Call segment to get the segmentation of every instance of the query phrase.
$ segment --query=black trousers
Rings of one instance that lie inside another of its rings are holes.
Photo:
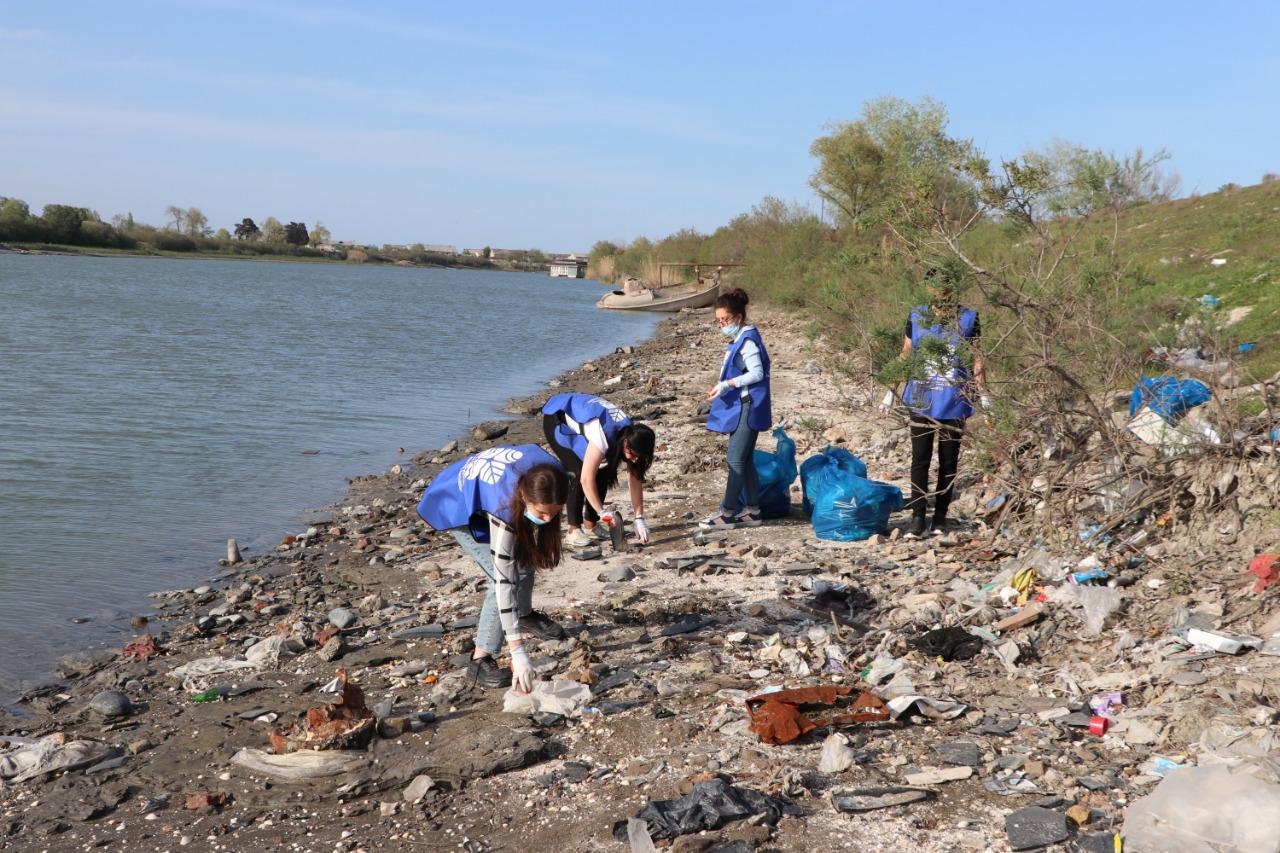
[[[912,415],[910,427],[912,458],[911,469],[911,499],[906,506],[916,518],[924,518],[927,513],[927,497],[929,493],[929,472],[936,438],[938,461],[937,487],[934,493],[934,517],[936,525],[946,519],[952,496],[965,420],[946,420],[936,421],[924,416]]]
[[[544,432],[549,446],[564,466],[569,475],[570,485],[566,514],[570,527],[581,527],[585,518],[593,524],[599,520],[598,512],[585,500],[585,493],[581,483],[582,471],[582,462],[573,451],[560,445],[555,434],[561,423],[557,415],[544,415]],[[596,483],[602,503],[609,487],[605,479],[605,469],[601,468],[596,474]]]

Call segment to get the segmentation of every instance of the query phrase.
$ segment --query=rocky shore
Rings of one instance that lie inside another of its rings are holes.
[[[697,412],[724,349],[705,312],[662,323],[654,338],[562,375],[543,394],[511,402],[512,421],[486,425],[387,473],[354,481],[348,496],[268,554],[226,564],[208,586],[158,593],[127,648],[63,660],[56,683],[23,696],[17,714],[0,715],[0,847],[7,849],[605,851],[740,851],[1084,849],[1109,852],[1127,813],[1176,766],[1243,763],[1274,749],[1280,658],[1247,646],[1239,654],[1215,653],[1187,641],[1187,629],[1268,638],[1280,629],[1274,587],[1254,591],[1245,571],[1259,549],[1275,549],[1276,515],[1246,513],[1244,529],[1165,529],[1154,520],[1141,540],[1082,541],[1071,550],[1053,550],[983,523],[984,488],[972,465],[962,463],[956,530],[908,541],[902,515],[886,535],[850,543],[819,541],[801,513],[798,481],[792,517],[713,538],[695,535],[695,521],[715,509],[723,482],[723,438],[707,433]],[[656,429],[659,448],[645,502],[654,537],[649,547],[577,553],[538,579],[534,603],[569,628],[568,640],[535,645],[535,666],[557,689],[508,711],[503,692],[476,690],[462,676],[484,584],[449,536],[426,529],[414,511],[427,480],[457,458],[496,443],[542,442],[539,406],[548,394],[570,389],[601,394]],[[879,392],[838,372],[796,319],[764,313],[758,318],[773,356],[775,410],[805,457],[834,442],[865,460],[873,478],[907,487],[909,447],[899,423],[872,410]],[[782,702],[746,703],[773,688],[820,687],[805,706],[820,726],[795,738],[761,734],[760,713],[789,713]],[[874,719],[825,729],[832,708],[865,690],[852,704]],[[1096,565],[1109,573],[1107,586],[1073,586],[1065,575]],[[1238,472],[1244,485],[1265,489],[1275,461]],[[650,805],[683,797],[701,811]],[[654,841],[634,835],[640,813]]]

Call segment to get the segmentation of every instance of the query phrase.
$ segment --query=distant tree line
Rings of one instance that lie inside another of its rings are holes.
[[[110,222],[104,222],[98,213],[88,208],[62,204],[47,204],[37,216],[23,199],[0,197],[0,242],[73,246],[97,248],[178,252],[219,252],[233,254],[289,254],[309,256],[324,256],[331,239],[330,231],[318,221],[309,230],[305,223],[296,221],[284,223],[274,217],[266,217],[260,228],[252,218],[246,217],[233,226],[234,234],[226,228],[212,229],[206,215],[197,207],[168,206],[164,225],[159,227],[137,222],[131,213],[114,215]]]

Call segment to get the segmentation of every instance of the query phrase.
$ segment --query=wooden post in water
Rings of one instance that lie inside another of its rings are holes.
[[[235,538],[229,538],[227,542],[226,560],[229,565],[233,565],[242,562],[242,557]]]

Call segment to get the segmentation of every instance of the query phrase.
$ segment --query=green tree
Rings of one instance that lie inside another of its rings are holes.
[[[29,206],[25,201],[15,198],[6,198],[0,205],[0,221],[13,224],[24,223],[31,218]]]
[[[303,246],[307,244],[309,240],[309,235],[306,227],[304,223],[291,221],[285,227],[285,240],[290,244],[296,246]]]
[[[310,245],[317,246],[330,242],[331,236],[329,229],[319,222],[316,222],[310,230]]]
[[[112,216],[111,223],[114,229],[121,234],[129,234],[135,230],[137,226],[131,212],[126,214],[116,214]]]
[[[863,225],[890,218],[902,205],[973,206],[965,185],[953,168],[968,155],[968,145],[947,135],[948,116],[944,105],[927,97],[915,104],[891,96],[865,102],[860,119],[836,124],[811,144],[810,153],[819,161],[809,183],[843,224]]]
[[[208,218],[199,208],[191,207],[184,212],[184,222],[185,226],[184,231],[188,236],[195,237],[208,236],[211,232],[208,223]]]
[[[267,217],[262,224],[261,231],[263,241],[269,243],[276,244],[286,242],[285,226],[278,220],[274,217]]]
[[[86,221],[98,221],[99,217],[92,211],[86,208],[56,204],[44,206],[41,218],[48,229],[50,238],[53,242],[69,244],[74,244],[81,238],[81,224]]]
[[[219,228],[214,235],[214,239],[220,242],[231,242],[232,236],[226,227],[223,228]]]
[[[187,211],[183,208],[173,205],[166,207],[166,225],[171,230],[181,232],[184,224]]]
[[[1123,157],[1097,149],[1088,148],[1057,140],[1037,151],[1028,152],[1018,164],[1005,164],[1005,169],[1030,170],[1040,183],[1041,191],[1037,200],[1042,212],[1051,215],[1085,216],[1107,208],[1120,209],[1136,205],[1170,200],[1177,195],[1180,183],[1176,172],[1165,172],[1162,166],[1171,156],[1162,149],[1149,156],[1140,148]]]
[[[247,240],[256,238],[261,233],[259,228],[252,218],[246,217],[240,222],[235,225],[235,237],[240,240]]]
[[[492,259],[492,251],[491,247],[486,245],[482,250],[482,254],[483,258],[488,259]]]
[[[623,249],[616,244],[607,240],[600,240],[593,245],[590,252],[590,260],[595,261],[605,257],[611,257],[620,254]]]

